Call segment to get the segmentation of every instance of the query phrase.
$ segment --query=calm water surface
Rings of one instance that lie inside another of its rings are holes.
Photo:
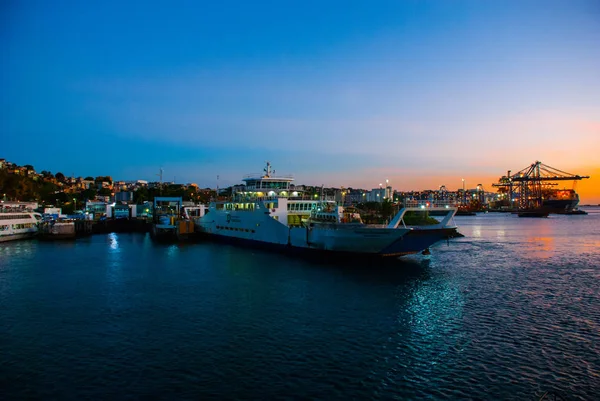
[[[98,235],[74,242],[54,243],[26,241],[0,245],[0,399],[260,399],[295,398],[334,399],[498,399],[537,400],[547,391],[567,399],[596,400],[600,391],[600,210],[590,208],[588,216],[552,216],[547,219],[523,219],[506,213],[455,218],[465,237],[435,246],[429,256],[412,256],[384,266],[309,261],[284,255],[215,244],[155,245],[147,235],[133,234]]]

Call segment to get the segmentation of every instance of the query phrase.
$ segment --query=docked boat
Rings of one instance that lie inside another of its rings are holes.
[[[573,214],[572,212],[577,209],[579,202],[579,197],[576,191],[572,189],[545,189],[542,193],[543,200],[542,202],[542,206],[551,213],[562,214]]]
[[[42,217],[40,213],[28,211],[8,211],[2,210],[0,213],[0,242],[32,238],[38,233],[38,223]]]
[[[389,257],[418,253],[427,249],[438,241],[452,236],[457,233],[453,218],[458,209],[452,204],[434,204],[427,202],[408,204],[400,210],[388,224],[377,225],[363,223],[357,210],[346,209],[335,202],[324,198],[305,197],[290,185],[293,180],[291,176],[276,177],[271,170],[271,166],[268,162],[263,175],[251,175],[244,178],[245,188],[241,191],[234,193],[231,200],[210,202],[206,215],[195,220],[196,232],[218,239],[227,240],[272,248],[306,251],[324,251],[334,253],[366,256]],[[404,218],[408,212],[421,213],[430,211],[443,212],[437,224],[425,226],[411,226],[406,224]]]
[[[153,207],[153,222],[151,226],[150,233],[152,239],[158,241],[172,242],[190,239],[194,236],[194,220],[203,216],[205,211],[205,205],[193,206],[184,206],[181,197],[155,197]]]

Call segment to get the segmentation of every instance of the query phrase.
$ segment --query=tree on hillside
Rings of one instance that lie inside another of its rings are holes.
[[[112,184],[112,177],[110,176],[98,176],[95,178],[95,182],[98,183],[107,182]]]
[[[59,182],[63,182],[65,181],[65,177],[63,173],[59,172],[57,172],[55,176],[55,177]]]
[[[134,202],[137,204],[142,204],[143,202],[151,200],[148,188],[144,187],[140,187],[134,191]]]
[[[28,164],[23,167],[27,168],[25,169],[29,171],[33,171],[35,170],[33,166]]]
[[[390,219],[395,213],[395,209],[393,203],[388,199],[386,199],[382,202],[381,207],[381,213],[382,217],[386,220]]]
[[[70,198],[68,194],[64,192],[59,192],[55,194],[55,199],[57,200],[62,204],[70,201]]]
[[[3,196],[5,195],[9,199],[24,201],[31,201],[37,199],[39,195],[37,189],[38,184],[35,181],[29,177],[14,174],[10,174],[5,170],[0,170],[0,192]]]
[[[89,176],[84,179],[86,181],[94,181],[94,177]]]
[[[87,189],[86,189],[81,192],[81,198],[84,200],[92,200],[96,198],[97,192],[95,189],[91,188]]]
[[[51,182],[42,182],[39,189],[39,199],[43,202],[51,204],[54,204],[56,199],[55,194],[59,187],[55,184]]]

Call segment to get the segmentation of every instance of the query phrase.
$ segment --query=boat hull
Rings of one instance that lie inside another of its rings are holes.
[[[417,253],[428,248],[438,242],[444,240],[448,240],[458,235],[456,228],[452,227],[452,228],[428,229],[421,230],[416,228],[412,230],[389,247],[383,250],[383,253],[390,256],[400,256]]]
[[[357,226],[342,226],[316,225],[312,227],[288,227],[265,213],[254,212],[222,213],[212,211],[196,222],[196,231],[204,237],[212,237],[217,240],[271,249],[287,250],[296,252],[307,251],[316,251],[348,256],[394,257],[417,253],[429,247],[442,239],[451,237],[456,230],[452,228],[417,229],[401,227],[395,228],[375,228],[363,225]]]
[[[301,247],[293,246],[285,244],[276,244],[248,239],[197,232],[194,237],[199,241],[208,241],[251,249],[255,249],[286,254],[308,258],[312,260],[320,260],[369,261],[391,260],[403,256],[420,253],[433,244],[424,243],[419,241],[418,248],[412,247],[415,245],[412,239],[406,242],[404,246],[400,248],[390,249],[383,253],[371,253],[344,251],[327,250],[319,248]],[[437,243],[441,239],[449,238],[453,235],[447,236],[440,235],[436,241]]]
[[[35,237],[37,233],[37,231],[35,232],[29,232],[23,233],[9,234],[0,236],[0,242],[6,242],[16,240],[20,240],[31,239]]]

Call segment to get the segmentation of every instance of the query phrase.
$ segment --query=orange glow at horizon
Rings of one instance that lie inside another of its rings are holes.
[[[499,172],[497,175],[481,174],[474,175],[457,172],[447,172],[442,175],[427,175],[424,173],[406,171],[401,174],[397,172],[389,176],[390,184],[394,190],[405,191],[437,190],[442,184],[446,187],[448,191],[456,191],[462,188],[462,180],[464,177],[465,183],[465,189],[475,189],[480,183],[486,192],[497,192],[497,188],[493,187],[492,184],[497,182],[501,175],[505,175],[507,171]],[[600,204],[600,167],[582,167],[580,168],[569,168],[567,171],[574,174],[590,176],[590,178],[577,181],[566,181],[558,182],[557,189],[575,189],[580,198],[580,205],[590,204],[595,205]],[[360,187],[369,190],[378,186],[369,183]]]

